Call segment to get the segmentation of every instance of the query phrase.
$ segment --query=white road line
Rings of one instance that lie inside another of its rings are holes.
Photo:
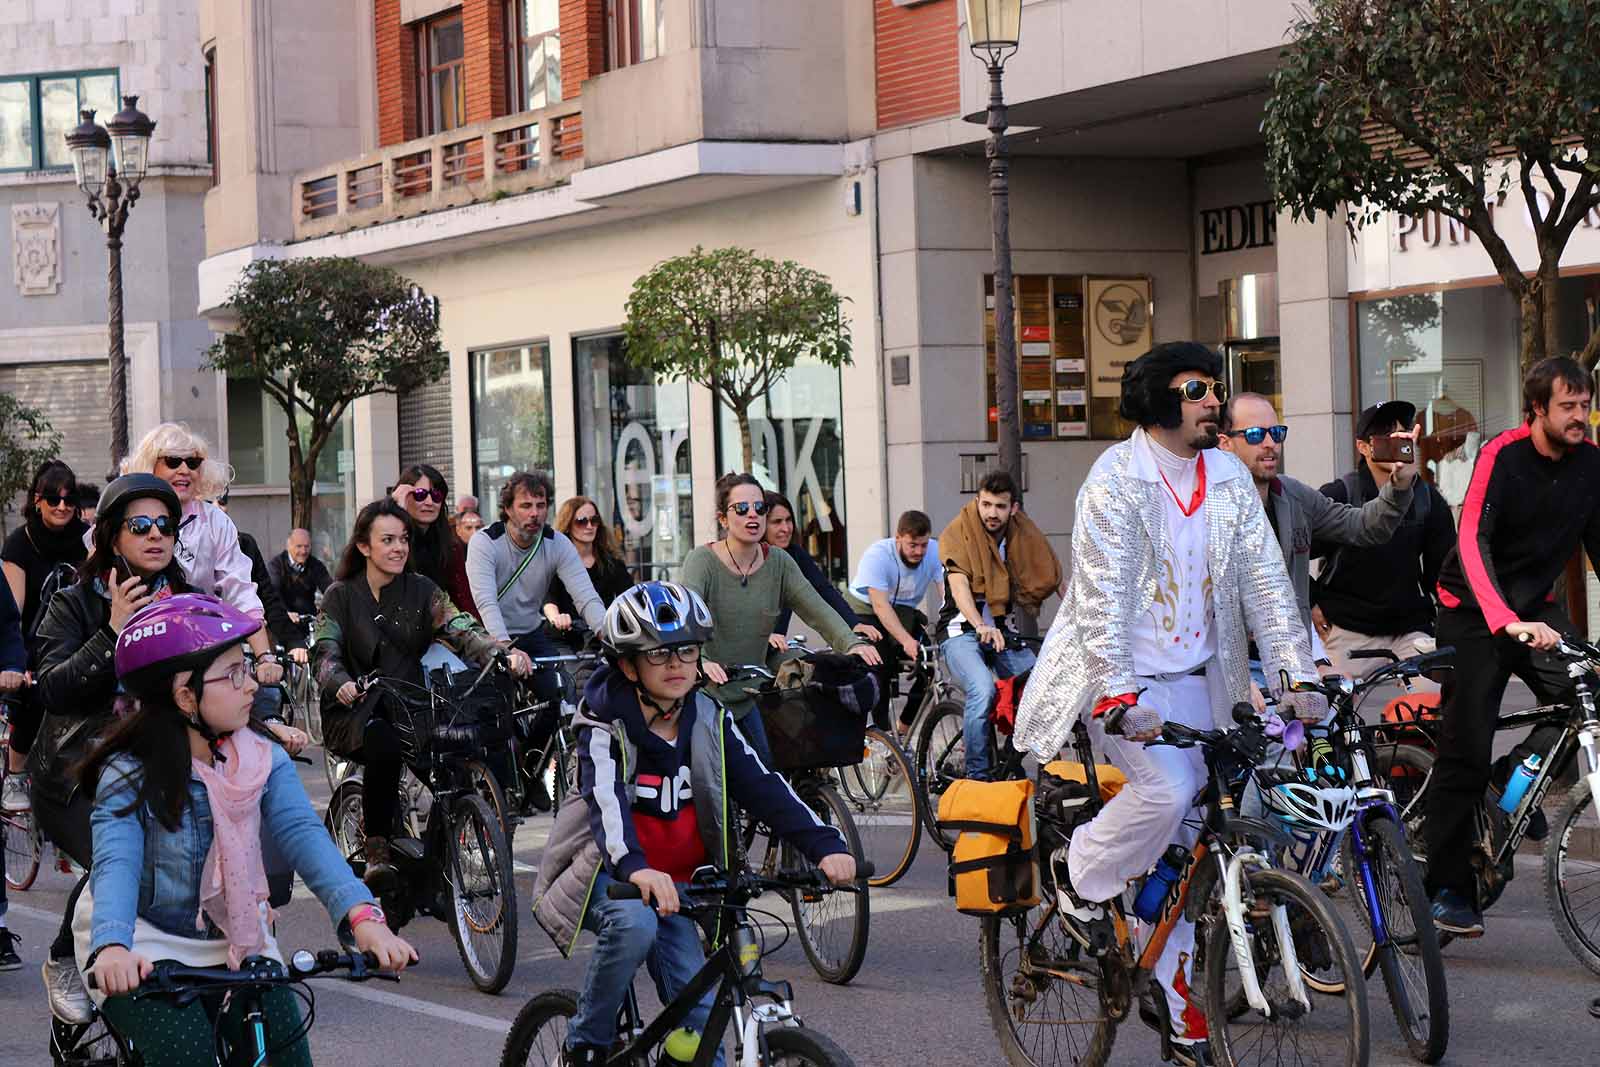
[[[350,982],[324,981],[315,986],[317,994],[333,993],[489,1031],[504,1036],[509,1030],[513,1021],[447,1006]]]

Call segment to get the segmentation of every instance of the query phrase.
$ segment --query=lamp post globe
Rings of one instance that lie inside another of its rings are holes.
[[[80,112],[81,123],[64,137],[72,159],[76,184],[92,201],[98,199],[106,183],[108,162],[112,143],[109,133],[95,121],[95,109],[85,109]]]
[[[113,148],[117,173],[130,188],[136,187],[146,174],[148,165],[148,150],[156,123],[137,108],[138,95],[124,95],[123,108],[105,125]]]
[[[975,52],[980,52],[992,57],[999,57],[1015,51],[1019,44],[1022,7],[1022,0],[965,0],[970,48]],[[993,61],[1003,62],[1003,57]]]

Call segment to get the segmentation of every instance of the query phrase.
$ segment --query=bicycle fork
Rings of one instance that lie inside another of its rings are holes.
[[[1261,989],[1246,928],[1242,886],[1246,866],[1269,869],[1271,864],[1263,856],[1247,848],[1233,856],[1225,866],[1223,903],[1225,917],[1230,933],[1230,941],[1238,966],[1246,998],[1251,1007],[1266,1017],[1272,1017],[1272,1008]],[[1311,1006],[1298,962],[1286,909],[1282,903],[1276,903],[1271,910],[1272,927],[1278,942],[1280,958],[1291,994],[1302,1007],[1309,1011]]]

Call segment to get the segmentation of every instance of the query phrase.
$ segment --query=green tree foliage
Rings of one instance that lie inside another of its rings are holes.
[[[55,431],[42,411],[22,403],[10,393],[0,393],[0,533],[6,530],[6,518],[18,496],[30,487],[35,470],[45,461],[59,456],[62,435]]]
[[[1343,212],[1352,231],[1390,210],[1418,216],[1432,210],[1462,223],[1482,246],[1520,309],[1523,365],[1559,352],[1558,264],[1569,238],[1600,199],[1600,0],[1307,0],[1291,30],[1292,41],[1274,74],[1263,125],[1273,195],[1296,219]],[[1494,211],[1520,212],[1518,199],[1532,221],[1539,262],[1520,266],[1493,225]],[[1600,351],[1598,332],[1582,353],[1589,366]]]
[[[706,386],[733,413],[739,424],[744,471],[752,467],[752,444],[749,410],[799,359],[810,358],[834,369],[850,362],[849,322],[843,311],[843,300],[826,276],[790,261],[775,261],[735,247],[707,251],[697,246],[691,253],[659,263],[635,282],[626,306],[626,355],[630,362],[666,380],[686,379]]]
[[[238,321],[234,331],[221,336],[207,352],[207,364],[232,378],[254,380],[286,413],[293,520],[296,526],[310,529],[312,487],[318,458],[350,404],[364,395],[409,390],[441,378],[448,366],[448,355],[440,343],[437,303],[397,272],[351,259],[331,257],[253,262],[242,273],[226,304]]]

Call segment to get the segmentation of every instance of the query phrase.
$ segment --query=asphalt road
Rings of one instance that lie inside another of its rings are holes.
[[[1002,1064],[983,1004],[977,965],[977,921],[957,913],[945,895],[943,856],[925,840],[913,871],[894,888],[873,891],[870,947],[865,965],[853,985],[838,988],[816,980],[798,946],[792,942],[767,960],[766,974],[794,981],[800,1015],[851,1053],[858,1066]],[[581,986],[585,954],[565,962],[525,911],[548,816],[522,825],[515,842],[522,923],[518,968],[506,992],[494,998],[475,992],[467,980],[447,929],[435,920],[422,919],[405,930],[423,959],[396,984],[319,981],[312,1045],[317,1063],[353,1066],[388,1064],[488,1067],[497,1063],[506,1030],[522,1003],[544,988]],[[1586,1005],[1600,993],[1600,981],[1579,966],[1560,943],[1546,911],[1535,861],[1525,858],[1517,880],[1490,916],[1486,938],[1446,950],[1453,1020],[1448,1064],[1594,1063],[1600,1042],[1600,1019],[1590,1018]],[[9,924],[22,936],[23,971],[0,975],[0,1066],[47,1065],[45,1007],[37,969],[72,881],[66,874],[45,870],[32,890],[13,894]],[[280,917],[279,940],[286,949],[332,945],[332,929],[316,901],[300,891]],[[1409,1064],[1381,984],[1369,988],[1374,1065]],[[1155,1036],[1134,1020],[1120,1031],[1111,1062],[1122,1066],[1160,1063]],[[301,770],[316,799],[327,795],[319,768]],[[641,975],[646,1004],[655,1001]]]

